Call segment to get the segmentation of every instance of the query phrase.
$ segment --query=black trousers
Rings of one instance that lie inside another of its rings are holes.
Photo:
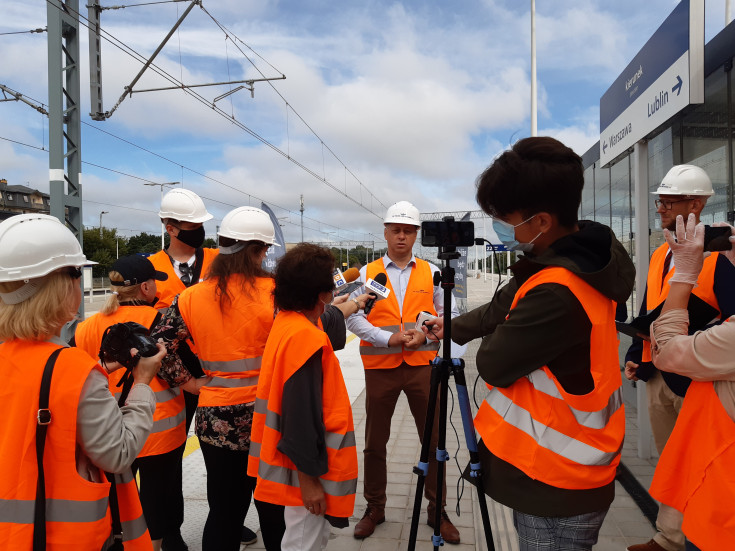
[[[185,402],[186,426],[187,437],[188,437],[191,424],[195,415],[198,404],[199,396],[198,394],[192,394],[188,392],[183,391]]]
[[[144,515],[151,539],[155,540],[179,532],[184,519],[184,501],[182,491],[182,461],[185,444],[167,453],[137,458],[132,464],[133,474],[139,474],[140,480],[140,499]]]
[[[243,524],[250,504],[253,491],[255,487],[256,478],[247,476],[248,451],[236,451],[208,444],[199,440],[207,473],[207,498],[209,506],[209,512],[205,525],[202,540],[202,551],[239,551]]]
[[[254,500],[258,513],[262,539],[267,551],[280,551],[282,538],[285,532],[284,506],[256,500]]]

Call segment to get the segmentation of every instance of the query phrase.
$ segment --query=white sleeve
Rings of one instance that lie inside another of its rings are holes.
[[[359,310],[347,318],[346,323],[347,329],[361,339],[366,341],[377,347],[388,347],[388,342],[392,333],[376,327],[368,321],[366,316],[363,310]],[[366,292],[364,284],[366,280],[366,268],[364,265],[360,270],[360,275],[357,281],[363,283],[363,285],[351,293],[350,298],[356,298]]]

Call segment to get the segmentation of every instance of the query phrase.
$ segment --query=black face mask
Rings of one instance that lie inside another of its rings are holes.
[[[204,242],[205,238],[205,231],[202,225],[199,228],[191,230],[185,230],[181,229],[176,237],[179,240],[185,244],[196,249],[202,246]]]

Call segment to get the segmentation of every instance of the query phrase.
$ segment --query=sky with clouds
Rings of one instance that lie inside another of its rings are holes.
[[[409,199],[423,212],[476,210],[474,180],[497,154],[518,139],[530,135],[530,0],[389,1],[257,0],[207,0],[195,6],[154,62],[159,73],[148,70],[133,90],[172,86],[171,79],[188,85],[286,76],[285,80],[255,83],[254,97],[244,89],[214,103],[215,99],[239,84],[195,88],[196,96],[180,90],[133,93],[104,123],[90,119],[88,29],[81,27],[83,219],[86,226],[97,226],[103,209],[105,226],[118,228],[121,235],[160,231],[157,215],[161,187],[142,184],[177,182],[201,195],[215,219],[204,226],[210,236],[226,212],[237,206],[267,202],[281,219],[286,241],[301,240],[300,195],[304,198],[304,239],[312,241],[370,241],[382,238],[381,219],[388,204]],[[537,0],[538,133],[558,138],[582,155],[599,139],[599,98],[676,5],[675,0]],[[102,73],[104,109],[109,111],[141,68],[140,56],[150,56],[189,4],[185,1],[136,6],[150,0],[114,0],[114,4],[128,8],[102,11]],[[46,27],[47,4],[40,0],[0,0],[0,84],[47,105],[47,34],[4,34]],[[48,120],[21,102],[2,102],[0,112],[0,179],[48,191]],[[706,41],[725,27],[725,0],[706,0]]]

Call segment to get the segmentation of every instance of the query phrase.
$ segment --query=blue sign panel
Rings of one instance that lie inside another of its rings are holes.
[[[503,244],[486,244],[486,252],[490,252],[493,250],[496,252],[504,252],[508,250],[506,246]]]
[[[600,100],[600,132],[603,133],[606,128],[636,100],[672,65],[689,49],[689,22],[690,0],[682,0],[609,88]]]

